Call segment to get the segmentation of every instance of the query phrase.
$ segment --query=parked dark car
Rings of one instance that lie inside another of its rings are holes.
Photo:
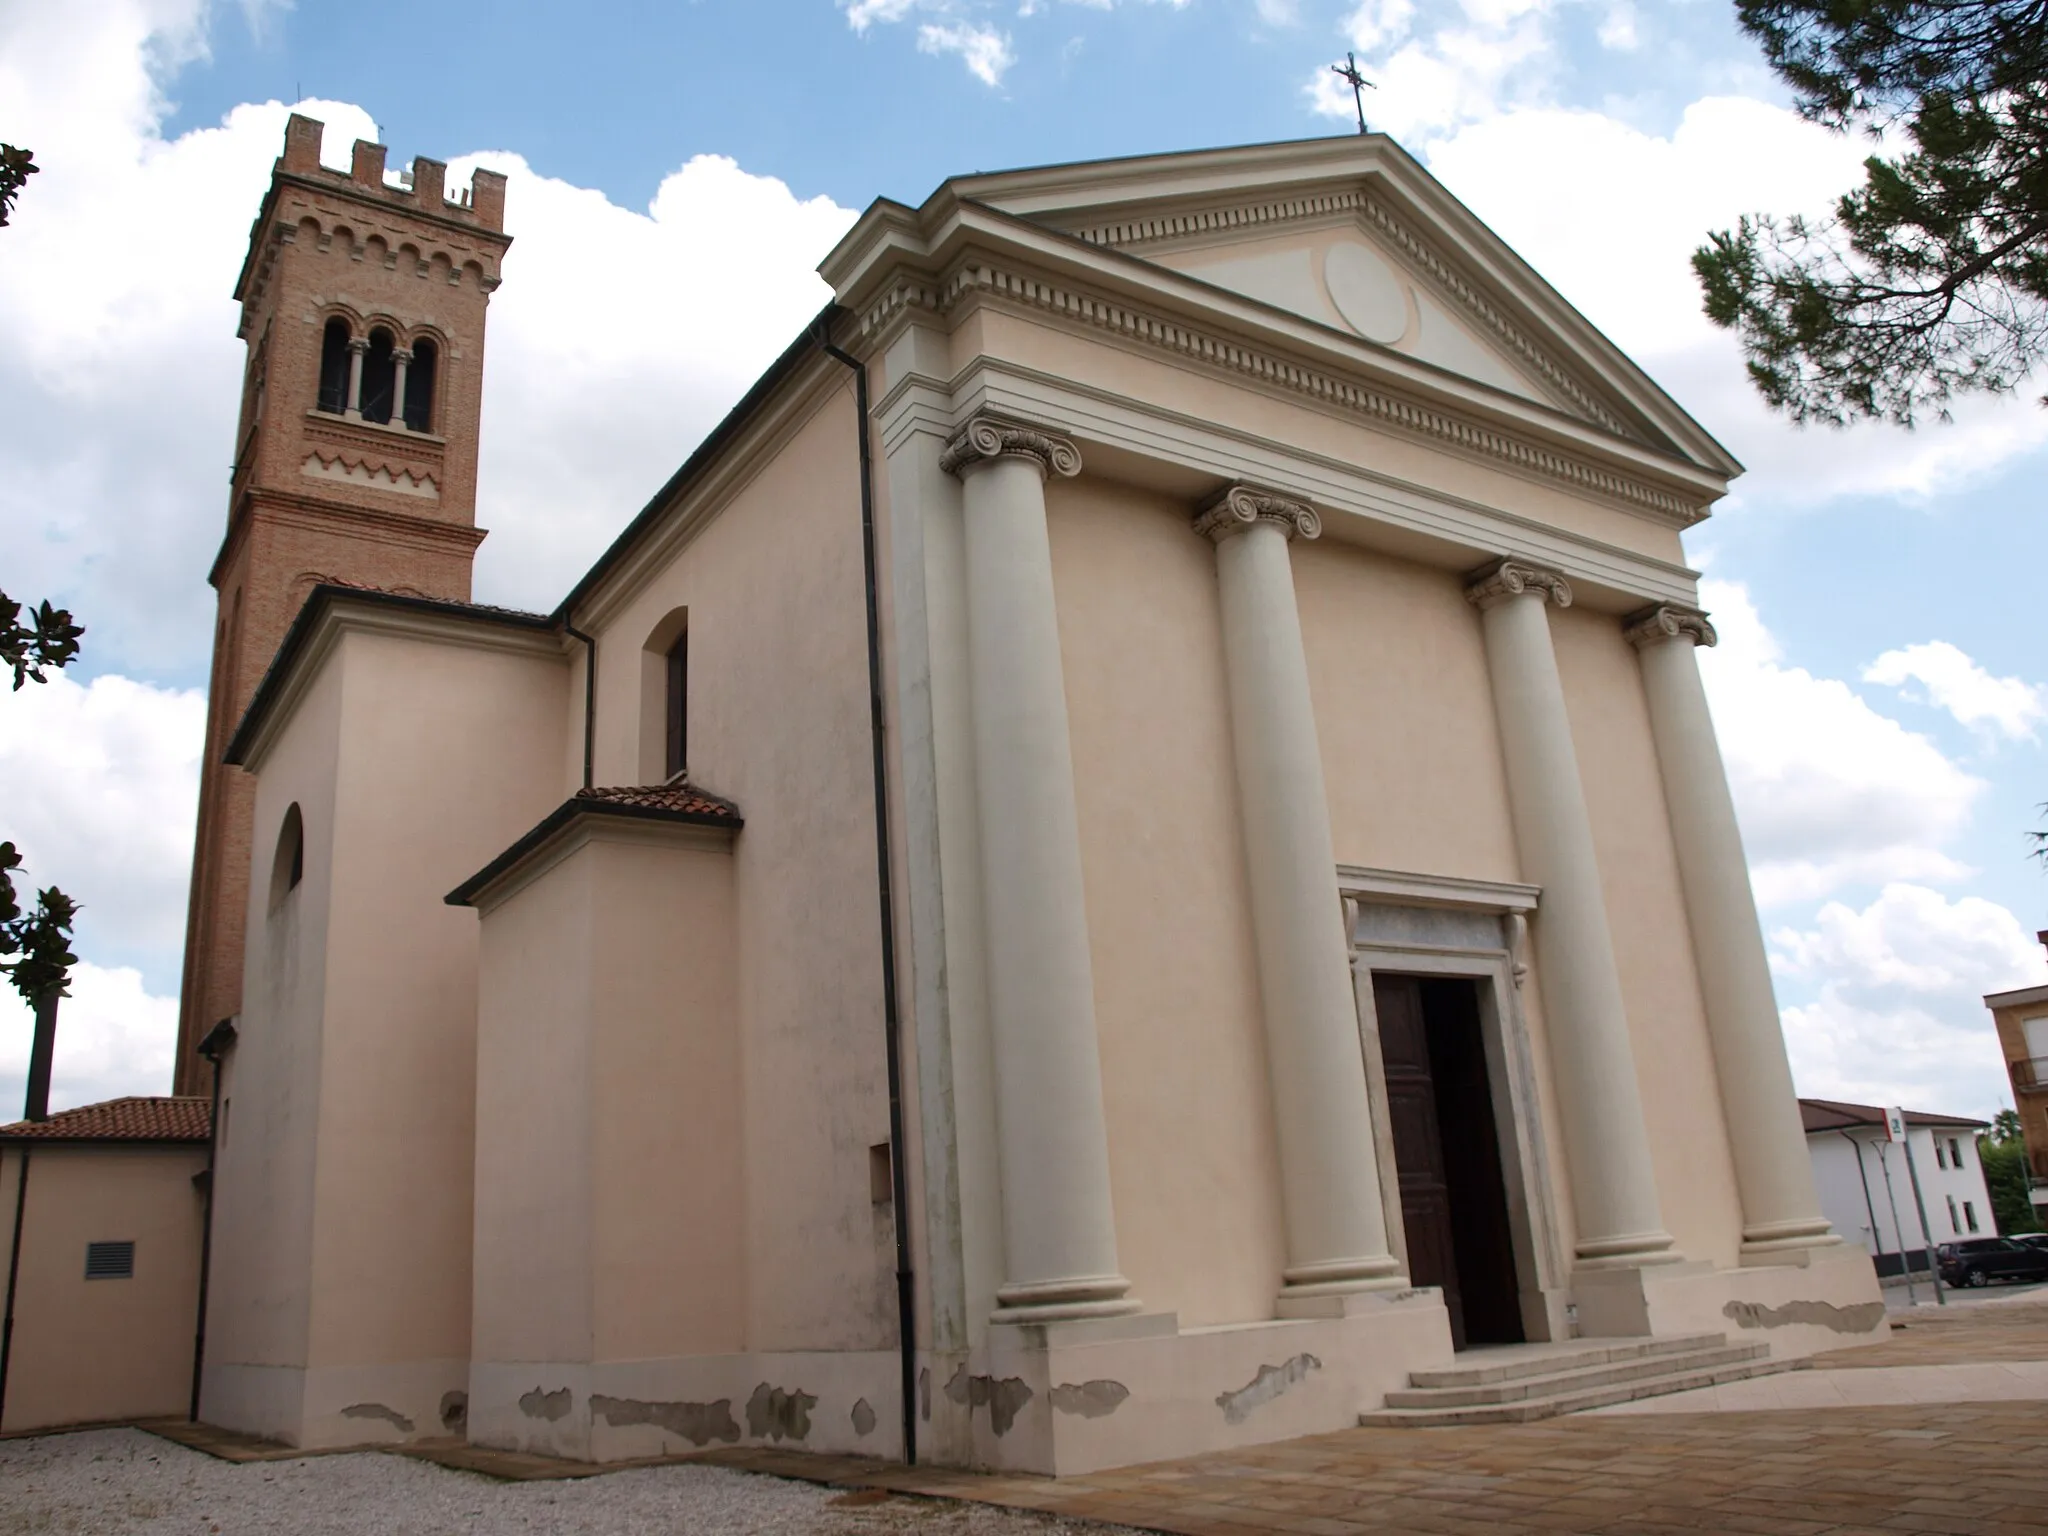
[[[1995,1281],[2048,1281],[2048,1249],[1999,1237],[1986,1237],[1939,1245],[1936,1250],[1941,1280],[1952,1286],[1980,1287]]]
[[[2011,1240],[2025,1246],[2048,1251],[2048,1232],[2030,1232],[2026,1233],[2013,1234]]]

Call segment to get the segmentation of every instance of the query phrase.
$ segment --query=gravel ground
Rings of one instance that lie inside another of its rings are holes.
[[[114,1429],[0,1442],[0,1536],[444,1536],[448,1533],[539,1533],[584,1536],[738,1536],[742,1533],[797,1532],[868,1536],[907,1532],[970,1536],[1110,1536],[1115,1528],[945,1501],[846,1494],[818,1486],[702,1466],[643,1468],[572,1481],[506,1483],[386,1453],[341,1454],[278,1462],[231,1464],[134,1430]]]

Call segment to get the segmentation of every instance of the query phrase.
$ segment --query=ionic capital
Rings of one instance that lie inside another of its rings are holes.
[[[1006,457],[1024,458],[1037,464],[1044,478],[1077,476],[1082,465],[1078,447],[1067,438],[1024,425],[978,414],[952,438],[939,457],[940,469],[955,476],[978,464]]]
[[[1624,622],[1624,635],[1634,646],[1642,648],[1680,638],[1689,639],[1694,645],[1711,647],[1717,643],[1717,633],[1703,611],[1679,605],[1659,604],[1631,615]]]
[[[1277,525],[1290,540],[1297,536],[1310,541],[1320,536],[1320,516],[1304,502],[1240,483],[1228,487],[1193,518],[1194,531],[1218,543],[1263,521]]]
[[[1569,607],[1573,601],[1570,587],[1560,572],[1505,556],[1467,579],[1465,590],[1468,600],[1484,610],[1525,594],[1533,594],[1555,603],[1560,608]]]

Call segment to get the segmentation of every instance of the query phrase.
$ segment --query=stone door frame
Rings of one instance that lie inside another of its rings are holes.
[[[1338,880],[1350,950],[1361,1043],[1366,1068],[1386,1226],[1391,1248],[1406,1264],[1406,1242],[1372,979],[1374,971],[1475,981],[1525,1334],[1531,1343],[1570,1338],[1565,1279],[1534,1061],[1520,990],[1526,975],[1526,925],[1541,893],[1534,887],[1339,865]]]

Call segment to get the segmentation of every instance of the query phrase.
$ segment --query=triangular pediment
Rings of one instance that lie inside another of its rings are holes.
[[[1092,163],[962,178],[949,184],[957,196],[1260,303],[1507,395],[1556,410],[1607,433],[1679,456],[1727,475],[1741,466],[1520,258],[1391,140],[1376,135]]]

